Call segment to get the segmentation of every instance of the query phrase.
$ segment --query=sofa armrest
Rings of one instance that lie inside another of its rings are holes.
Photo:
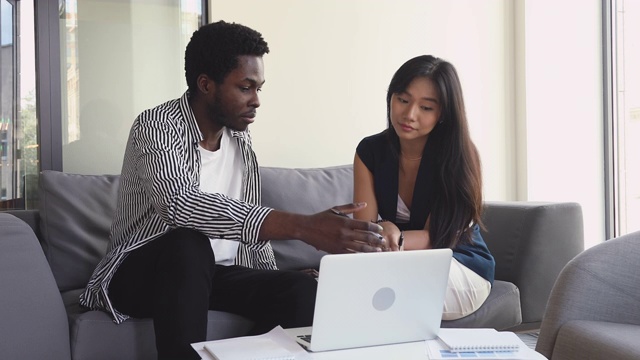
[[[41,239],[40,232],[40,219],[38,210],[11,210],[7,211],[3,211],[2,213],[10,214],[20,219],[29,225],[32,229],[39,239]]]
[[[9,214],[2,212],[0,216],[0,288],[2,292],[0,300],[0,359],[70,359],[69,336],[68,321],[61,297],[45,257],[32,230],[24,222]]]
[[[564,266],[574,257],[584,249],[583,219],[580,205],[575,203],[509,202],[486,202],[483,218],[486,229],[482,234],[496,261],[496,279],[514,283],[519,288],[521,297],[523,326],[540,323],[542,319],[550,293],[558,275]]]
[[[573,320],[564,324],[560,329],[552,353],[547,353],[536,347],[536,351],[540,352],[548,359],[604,359],[627,360],[640,360],[640,346],[637,345],[640,338],[640,326],[635,325],[602,321]]]

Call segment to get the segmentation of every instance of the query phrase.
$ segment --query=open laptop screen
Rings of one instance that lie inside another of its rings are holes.
[[[315,311],[310,343],[298,341],[311,351],[322,351],[434,339],[440,328],[444,300],[452,254],[451,249],[434,249],[411,251],[325,255],[321,260]]]

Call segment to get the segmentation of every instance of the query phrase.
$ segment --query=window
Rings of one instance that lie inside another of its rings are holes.
[[[62,115],[61,127],[62,171],[83,174],[115,174],[120,172],[129,129],[136,116],[144,110],[180,96],[187,88],[184,78],[184,50],[192,34],[203,22],[203,3],[199,0],[168,1],[164,0],[143,1],[125,0],[64,0],[60,16],[60,56],[62,73],[60,95]]]
[[[194,30],[206,22],[207,0],[150,0],[146,1],[122,0],[0,0],[0,37],[1,43],[0,72],[0,210],[31,208],[37,207],[37,181],[40,170],[53,170],[89,174],[119,173],[129,126],[137,114],[149,107],[179,96],[186,90],[183,72],[184,49]]]

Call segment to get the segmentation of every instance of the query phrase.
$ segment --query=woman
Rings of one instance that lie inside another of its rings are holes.
[[[387,94],[387,112],[388,128],[381,133],[364,138],[358,145],[354,161],[354,202],[367,202],[367,207],[353,215],[356,219],[376,221],[381,225],[389,250],[409,250],[439,248],[452,248],[453,256],[443,312],[443,320],[459,319],[476,311],[488,297],[494,278],[495,262],[480,234],[482,202],[482,184],[480,159],[469,133],[460,81],[454,66],[441,59],[425,55],[413,58],[401,66],[393,76]]]

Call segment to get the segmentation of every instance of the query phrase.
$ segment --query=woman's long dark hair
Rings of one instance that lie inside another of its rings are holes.
[[[436,172],[428,227],[432,248],[454,247],[459,243],[470,243],[472,231],[471,224],[476,224],[482,227],[481,215],[482,211],[482,180],[480,159],[477,149],[470,137],[461,86],[457,72],[451,63],[429,55],[422,55],[409,60],[396,71],[389,85],[387,96],[387,111],[388,127],[387,132],[393,148],[399,153],[399,139],[391,123],[391,100],[394,94],[402,93],[416,77],[430,78],[439,92],[441,113],[438,123],[429,135],[428,142],[432,142],[428,148],[436,151]]]

